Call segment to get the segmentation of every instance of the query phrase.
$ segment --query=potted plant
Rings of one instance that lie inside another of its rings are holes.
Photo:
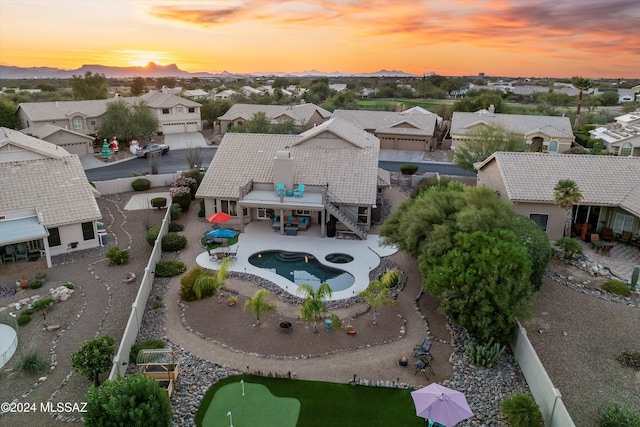
[[[34,277],[35,277],[35,280],[38,281],[42,282],[43,284],[45,283],[47,278],[47,274],[44,272],[37,272]]]
[[[238,297],[234,295],[230,295],[227,299],[227,305],[231,307],[236,305],[237,301],[238,301]]]
[[[346,332],[349,335],[356,335],[356,333],[357,333],[355,329],[351,324],[348,324],[345,326]]]
[[[19,282],[22,289],[25,289],[29,287],[29,280],[27,279],[26,278],[24,274],[23,274]]]

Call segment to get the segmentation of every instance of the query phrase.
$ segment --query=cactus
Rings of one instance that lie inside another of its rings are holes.
[[[638,281],[640,276],[640,265],[635,265],[637,266],[634,266],[631,278],[631,291],[636,293]]]
[[[490,368],[504,351],[506,346],[502,346],[498,343],[493,343],[493,338],[491,338],[488,343],[482,344],[477,344],[474,340],[470,340],[465,346],[466,353],[471,363],[476,365],[483,366]]]

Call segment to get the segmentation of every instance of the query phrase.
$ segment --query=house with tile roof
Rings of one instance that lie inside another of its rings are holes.
[[[59,146],[64,149],[70,154],[78,154],[76,155],[91,154],[94,152],[93,146],[94,138],[88,135],[46,123],[36,125],[21,130],[22,133],[38,138]]]
[[[202,123],[200,113],[201,104],[175,95],[158,91],[153,91],[138,97],[120,97],[98,100],[63,101],[20,103],[16,113],[20,129],[38,126],[44,124],[49,124],[61,128],[88,135],[97,133],[107,108],[108,103],[121,100],[131,104],[145,103],[159,120],[158,132],[173,133],[196,132],[202,130]]]
[[[480,110],[476,112],[454,112],[452,116],[450,133],[452,141],[451,149],[456,149],[462,145],[469,132],[482,126],[495,125],[503,125],[509,130],[521,136],[525,141],[530,151],[540,152],[545,151],[551,153],[564,153],[570,149],[574,140],[570,119],[567,117],[512,114],[505,114],[495,113],[491,106],[488,110]]]
[[[287,226],[300,230],[313,226],[320,227],[320,235],[332,237],[334,229],[343,229],[365,239],[370,226],[372,209],[376,207],[379,185],[385,178],[378,175],[379,139],[346,121],[337,118],[333,118],[298,135],[231,133],[225,134],[195,196],[204,199],[205,212],[207,216],[220,211],[231,215],[243,231],[246,224],[255,221],[274,221],[274,229],[282,234],[287,233]],[[296,223],[305,222],[305,227],[295,228]]]
[[[439,116],[419,107],[399,112],[336,109],[331,116],[349,121],[380,139],[380,148],[392,150],[427,151],[437,148],[438,125],[443,120]]]
[[[477,166],[477,184],[491,187],[502,198],[512,202],[516,212],[532,219],[554,240],[563,237],[565,218],[565,210],[554,204],[554,186],[562,179],[570,179],[576,182],[583,196],[583,200],[573,210],[573,224],[590,224],[593,232],[601,232],[603,228],[611,228],[617,234],[630,231],[636,238],[640,237],[640,157],[625,157],[582,155],[557,155],[534,153],[496,152]]]
[[[589,132],[592,138],[600,139],[603,143],[606,151],[621,156],[640,156],[640,111],[626,114],[616,117],[614,123],[610,123],[604,126],[601,126]]]
[[[237,103],[232,106],[224,115],[217,118],[219,120],[222,134],[224,134],[233,126],[238,126],[251,119],[257,113],[264,112],[272,124],[276,124],[291,120],[297,128],[302,131],[327,121],[331,116],[330,112],[322,108],[311,103],[306,103],[294,105],[271,105],[247,104]]]
[[[88,181],[78,156],[69,153],[61,147],[7,128],[0,128],[0,253],[2,262],[14,262],[43,254],[51,268],[51,256],[97,247],[100,243],[97,225],[102,216],[96,201],[97,192]]]

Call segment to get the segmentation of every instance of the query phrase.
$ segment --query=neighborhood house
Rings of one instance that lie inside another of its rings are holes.
[[[330,112],[322,108],[310,103],[306,103],[297,105],[269,105],[247,104],[236,103],[223,115],[217,118],[220,123],[221,132],[224,134],[230,130],[233,126],[238,126],[249,120],[251,120],[256,113],[265,113],[271,124],[276,124],[291,121],[299,131],[303,131],[328,120],[331,116]]]

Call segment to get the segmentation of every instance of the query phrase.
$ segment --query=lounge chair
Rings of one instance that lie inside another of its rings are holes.
[[[280,196],[281,193],[281,191],[284,196],[286,193],[285,183],[277,183],[276,185],[276,189],[275,191],[277,196]]]
[[[302,197],[305,189],[305,185],[303,184],[298,184],[298,188],[296,189],[294,189],[293,194],[295,197]]]
[[[431,366],[431,362],[432,361],[428,360],[419,359],[413,364],[416,368],[416,373],[415,371],[414,375],[417,375],[418,372],[422,372],[428,380],[429,379],[429,375],[427,371],[428,370],[430,371],[432,375],[435,375],[433,370]]]
[[[424,357],[428,356],[432,359],[433,358],[431,354],[430,353],[431,342],[426,339],[425,339],[422,344],[417,345],[413,350],[414,357],[415,356],[420,357]]]

